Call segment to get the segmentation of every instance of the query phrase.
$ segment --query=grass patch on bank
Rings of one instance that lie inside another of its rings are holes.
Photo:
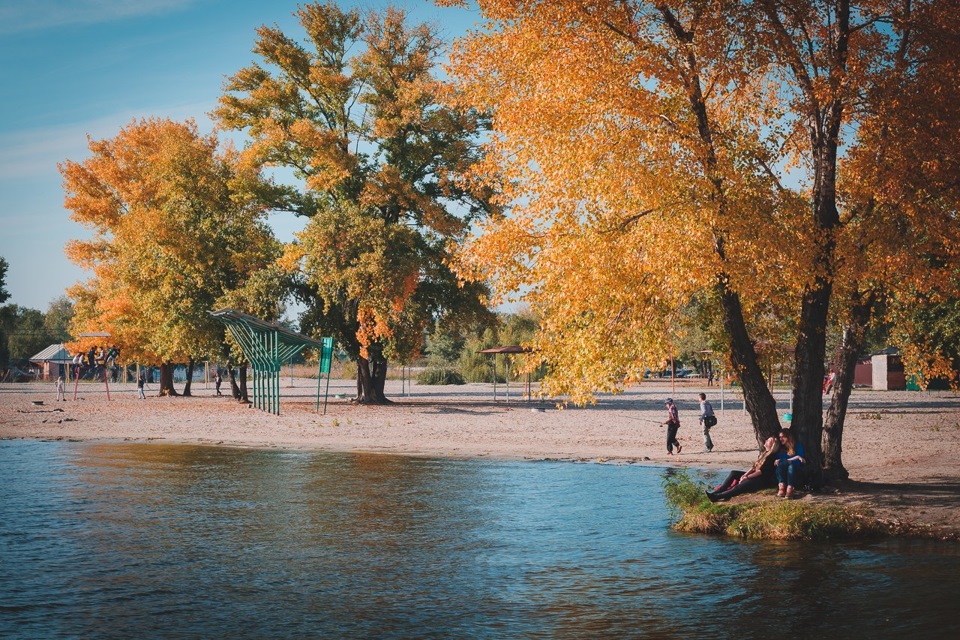
[[[903,532],[891,530],[889,525],[878,520],[868,510],[829,502],[811,502],[773,498],[732,503],[712,503],[706,496],[707,484],[693,480],[687,471],[681,469],[664,480],[665,495],[677,530],[696,533],[719,534],[755,539],[788,540],[858,540],[880,537]]]

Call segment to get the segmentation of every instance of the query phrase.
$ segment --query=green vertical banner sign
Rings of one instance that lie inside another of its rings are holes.
[[[320,381],[325,373],[327,376],[326,387],[324,394],[324,416],[326,412],[330,378],[332,366],[333,346],[333,337],[326,337],[321,339],[322,345],[319,361],[317,394],[316,411],[319,411]]]

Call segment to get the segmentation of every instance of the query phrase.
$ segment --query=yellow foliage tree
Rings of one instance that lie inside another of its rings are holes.
[[[410,26],[403,11],[364,14],[328,4],[306,4],[296,14],[306,34],[306,46],[273,27],[261,26],[254,49],[261,61],[236,73],[227,83],[215,116],[222,127],[246,131],[251,140],[242,155],[253,166],[283,166],[293,169],[299,185],[273,184],[261,194],[271,207],[311,218],[303,232],[286,249],[282,263],[298,280],[297,293],[308,309],[301,319],[301,330],[333,335],[357,362],[357,402],[385,404],[384,385],[388,359],[413,357],[422,345],[425,327],[439,317],[461,317],[463,321],[487,313],[479,298],[485,289],[476,283],[461,287],[448,265],[448,243],[463,237],[473,216],[490,209],[486,191],[474,189],[464,175],[477,157],[476,139],[483,124],[476,112],[453,110],[439,103],[444,85],[431,75],[442,46],[429,26]]]
[[[171,364],[222,355],[224,329],[207,314],[226,296],[242,288],[251,275],[267,267],[279,256],[279,247],[264,220],[264,211],[251,194],[259,178],[257,171],[240,166],[236,152],[220,149],[216,136],[201,136],[193,122],[180,123],[165,119],[143,119],[132,122],[110,140],[89,140],[91,157],[81,162],[67,161],[60,165],[66,193],[65,205],[74,220],[93,230],[92,239],[71,241],[66,248],[69,258],[92,273],[92,277],[68,290],[75,303],[72,333],[107,331],[126,360],[161,365],[161,394],[174,394]],[[77,341],[71,348],[84,348],[89,345]]]
[[[618,390],[673,350],[679,312],[695,296],[706,294],[715,304],[759,442],[780,429],[776,406],[758,363],[756,344],[785,334],[794,347],[793,422],[808,453],[814,483],[821,481],[822,380],[825,369],[825,334],[831,315],[851,328],[851,348],[873,309],[869,300],[935,282],[948,289],[945,276],[956,263],[957,139],[919,131],[956,130],[956,63],[947,52],[958,34],[956,14],[943,2],[797,0],[650,2],[479,0],[486,24],[459,43],[451,65],[465,103],[491,112],[494,134],[482,173],[496,184],[509,183],[499,204],[511,207],[510,215],[490,217],[462,254],[462,273],[493,282],[499,292],[521,291],[544,322],[534,347],[553,368],[544,390],[583,403],[597,390]],[[841,433],[845,402],[838,409],[830,438]],[[928,199],[918,187],[936,174],[934,194]],[[839,446],[834,451],[837,475],[843,475]]]

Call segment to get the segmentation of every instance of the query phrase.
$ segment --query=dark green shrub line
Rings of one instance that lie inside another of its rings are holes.
[[[461,385],[465,384],[464,378],[456,369],[447,367],[428,367],[417,376],[417,383],[421,385]]]

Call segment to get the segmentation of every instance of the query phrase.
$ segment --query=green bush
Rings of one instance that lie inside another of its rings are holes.
[[[704,492],[709,488],[705,483],[694,481],[686,470],[678,470],[665,478],[663,483],[666,500],[673,516],[675,529],[695,533],[722,534],[752,539],[813,540],[859,539],[875,537],[891,533],[886,526],[874,518],[870,512],[833,503],[805,502],[766,497],[772,490],[759,494],[760,499],[733,503],[711,503]]]
[[[442,367],[428,367],[417,376],[417,382],[421,385],[464,385],[465,381],[462,375],[456,370],[452,368]]]
[[[487,383],[494,382],[494,366],[495,356],[479,353],[480,350],[498,346],[495,332],[491,329],[486,329],[481,336],[472,336],[467,340],[458,362],[458,368],[465,380],[474,383]],[[498,367],[496,383],[503,382],[502,368]]]

